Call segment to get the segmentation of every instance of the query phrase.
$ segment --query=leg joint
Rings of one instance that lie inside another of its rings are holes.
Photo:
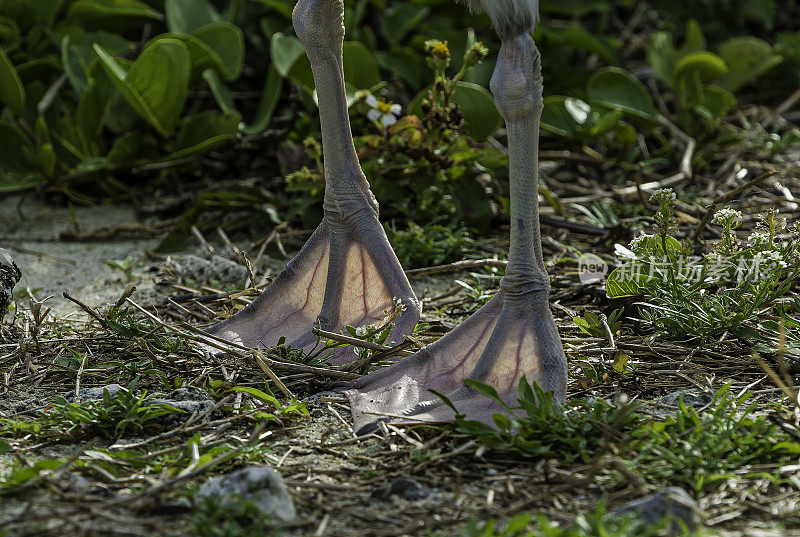
[[[533,40],[529,34],[525,33],[514,38],[503,42],[491,83],[491,87],[500,114],[508,121],[517,119],[541,112],[543,91],[540,60],[540,54]]]
[[[293,11],[293,25],[298,36],[311,60],[321,59],[332,52],[340,52],[344,36],[344,5],[343,0],[299,0]]]

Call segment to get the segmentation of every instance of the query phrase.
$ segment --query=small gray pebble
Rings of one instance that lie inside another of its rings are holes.
[[[679,535],[681,531],[680,524],[676,521],[681,521],[689,530],[694,530],[700,525],[700,508],[697,502],[686,492],[682,489],[677,487],[670,487],[627,503],[615,510],[614,514],[622,515],[633,514],[646,523],[651,524],[657,524],[667,517],[675,519],[668,526],[669,535]]]
[[[241,499],[251,502],[264,514],[280,521],[288,522],[294,519],[296,515],[296,510],[292,500],[279,473],[270,467],[250,466],[226,475],[212,478],[203,484],[198,491],[197,498],[212,498],[217,500],[218,504],[224,507],[232,507],[240,503]]]
[[[118,395],[120,391],[125,390],[121,385],[115,383],[104,386],[93,388],[83,388],[79,390],[80,400],[81,402],[86,401],[103,399],[104,391],[107,389],[111,397]],[[64,398],[70,403],[74,403],[77,401],[74,391],[64,394]]]
[[[381,500],[385,501],[389,500],[393,495],[411,501],[423,499],[429,496],[430,492],[421,486],[416,480],[399,476],[388,483],[373,490],[372,497]]]

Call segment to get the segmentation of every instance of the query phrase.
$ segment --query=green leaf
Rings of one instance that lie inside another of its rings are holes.
[[[102,19],[114,16],[137,17],[159,20],[163,19],[162,14],[145,3],[138,0],[77,0],[71,4],[68,14],[71,18],[90,19]]]
[[[216,70],[210,68],[203,71],[202,78],[207,82],[216,101],[222,112],[227,113],[235,110],[235,106],[230,92],[221,79]]]
[[[176,146],[178,150],[169,155],[165,160],[173,160],[197,154],[204,153],[230,140],[237,134],[241,118],[239,114],[234,112],[225,114],[213,110],[198,113],[184,119],[176,139]]]
[[[396,46],[387,51],[375,51],[373,54],[380,68],[389,72],[407,82],[414,91],[419,90],[425,83],[426,77],[429,69],[423,57],[409,47],[404,47]]]
[[[64,36],[61,43],[61,56],[63,67],[74,90],[80,95],[85,91],[88,85],[88,75],[90,67],[97,57],[93,49],[94,44],[100,44],[110,55],[114,56],[134,50],[135,45],[116,34],[101,31],[88,33],[76,30],[75,32]]]
[[[483,141],[496,131],[502,125],[502,118],[498,112],[492,96],[486,89],[478,85],[463,81],[457,83],[452,99],[461,109],[465,123],[464,132],[475,140]]]
[[[98,84],[91,84],[83,94],[80,99],[78,104],[76,122],[83,152],[90,155],[96,156],[96,141],[102,129],[108,109],[109,105],[108,101]]]
[[[277,408],[281,408],[281,404],[273,394],[264,392],[255,388],[249,387],[236,386],[229,389],[230,391],[246,393],[252,396],[263,403],[271,405]]]
[[[587,94],[593,104],[600,104],[635,116],[650,121],[655,121],[658,114],[647,90],[642,83],[625,70],[617,67],[606,67],[592,74],[587,84]]]
[[[723,59],[712,53],[704,51],[689,53],[680,59],[676,64],[673,75],[676,86],[682,81],[692,76],[697,76],[702,81],[718,78],[726,74],[729,70],[727,65]]]
[[[718,50],[718,54],[729,67],[729,71],[720,78],[719,86],[733,93],[743,86],[758,79],[762,75],[780,63],[783,59],[777,54],[773,53],[772,47],[766,41],[750,36],[743,36],[730,39],[721,44]]]
[[[4,50],[0,47],[0,101],[9,107],[11,111],[18,115],[23,113],[25,106],[25,90],[15,68],[7,56]]]
[[[221,20],[218,13],[208,0],[166,0],[164,4],[167,27],[170,32],[190,34],[201,27]]]
[[[242,31],[231,23],[225,22],[220,22],[204,26],[195,31],[193,35],[208,46],[217,55],[214,59],[215,67],[226,80],[232,80],[238,77],[242,70],[244,58],[244,39]]]
[[[291,36],[287,36],[281,33],[277,33],[272,36],[270,44],[270,52],[272,63],[282,77],[287,77],[291,68],[299,58],[303,57],[305,52],[303,47],[298,38]]]
[[[0,121],[0,150],[0,169],[6,172],[10,172],[25,173],[30,171],[30,166],[23,154],[25,149],[32,150],[33,146],[31,142],[17,126],[10,123]]]
[[[107,156],[109,165],[119,165],[133,162],[139,154],[141,147],[141,134],[135,131],[131,131],[117,138]]]
[[[131,66],[127,73],[99,44],[94,47],[108,76],[120,92],[141,117],[149,123],[163,136],[168,137],[174,129],[182,112],[187,93],[190,70],[190,62],[188,50],[182,42],[176,39],[159,39],[144,50],[141,55]]]
[[[381,22],[380,29],[381,33],[391,45],[395,45],[399,43],[407,33],[417,26],[427,16],[430,11],[429,7],[422,5],[410,3],[400,3],[392,6],[384,11],[383,18]]]
[[[576,139],[579,137],[578,126],[573,117],[566,109],[566,104],[568,97],[555,95],[544,98],[543,109],[540,122],[542,129],[557,135],[572,139]]]
[[[253,123],[243,129],[243,133],[247,135],[257,134],[263,132],[269,125],[278,102],[283,88],[283,79],[273,65],[270,65],[263,92],[255,116]]]
[[[608,39],[602,40],[595,35],[577,26],[571,25],[563,28],[551,28],[547,30],[546,35],[548,42],[556,45],[561,48],[572,48],[585,51],[592,54],[596,54],[606,62],[612,64],[618,64],[620,60],[615,50],[607,43]]]
[[[357,42],[345,42],[343,48],[343,54],[344,76],[345,82],[357,89],[370,89],[382,81],[376,62],[371,52],[363,45]]]
[[[12,449],[10,445],[6,440],[0,439],[0,455],[7,453]]]
[[[737,104],[737,99],[731,92],[719,87],[711,85],[706,85],[702,87],[703,100],[702,107],[710,113],[710,118],[715,119],[722,119],[728,112],[732,108]]]

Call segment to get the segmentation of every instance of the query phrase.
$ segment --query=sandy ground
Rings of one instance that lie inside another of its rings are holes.
[[[0,200],[0,246],[8,249],[24,274],[16,290],[18,299],[25,299],[24,289],[28,288],[39,299],[52,295],[47,304],[57,316],[65,316],[76,311],[78,307],[61,296],[64,291],[93,307],[115,301],[126,287],[125,275],[121,271],[110,268],[103,261],[133,259],[138,261],[139,270],[134,271],[134,283],[141,286],[144,275],[141,268],[146,249],[157,246],[157,239],[116,239],[104,242],[67,242],[59,240],[61,234],[68,231],[88,231],[110,226],[134,224],[137,220],[132,207],[119,205],[75,206],[71,215],[69,208],[50,205],[33,198],[21,199],[15,196]]]

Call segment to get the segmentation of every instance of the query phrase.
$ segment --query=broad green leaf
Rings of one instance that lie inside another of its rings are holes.
[[[8,452],[12,449],[10,445],[6,440],[0,439],[0,455],[2,455]]]
[[[707,45],[699,24],[692,18],[687,24],[686,37],[683,45],[678,50],[674,46],[672,32],[656,32],[653,36],[651,43],[648,49],[648,61],[661,80],[671,87],[674,82],[674,73],[677,62],[683,57],[691,53],[703,51]]]
[[[242,130],[245,135],[251,135],[260,133],[267,129],[270,123],[281,94],[283,86],[283,79],[272,64],[270,65],[260,102],[253,122]]]
[[[652,67],[657,76],[665,83],[671,87],[673,83],[673,75],[675,63],[677,62],[678,54],[674,47],[673,38],[671,32],[655,32],[648,47],[647,54],[648,62]]]
[[[300,40],[293,36],[287,36],[281,33],[277,33],[272,36],[270,43],[270,53],[273,64],[281,76],[287,77],[291,68],[299,58],[306,54]]]
[[[18,44],[20,40],[20,31],[19,24],[14,19],[7,17],[0,17],[0,44],[4,47],[9,45]]]
[[[94,44],[100,44],[110,55],[114,56],[134,50],[135,45],[116,34],[101,31],[89,33],[83,33],[79,28],[73,33],[65,35],[61,43],[61,56],[63,67],[74,90],[80,95],[85,91],[88,85],[88,74],[91,64],[98,58],[93,49]]]
[[[750,0],[742,5],[743,12],[748,18],[762,22],[767,30],[772,30],[775,22],[775,5],[774,0]]]
[[[557,135],[572,139],[578,138],[578,126],[572,116],[567,110],[565,104],[568,97],[562,96],[549,96],[544,98],[543,108],[540,123],[542,129]]]
[[[167,28],[171,32],[187,34],[191,34],[201,27],[221,20],[218,13],[208,0],[165,0],[164,6],[166,17]]]
[[[91,84],[86,90],[81,97],[78,106],[76,119],[78,128],[78,134],[81,141],[82,151],[86,154],[90,154],[96,157],[96,141],[101,131],[109,105],[108,100],[98,84]]]
[[[315,96],[315,82],[309,58],[304,52],[294,63],[291,67],[288,73],[288,77],[299,86],[307,92],[309,96]]]
[[[702,81],[718,78],[726,74],[729,70],[724,60],[718,56],[712,53],[704,51],[690,53],[679,59],[674,69],[673,78],[676,84],[692,76],[696,76]]]
[[[775,47],[775,51],[781,55],[784,58],[792,61],[796,64],[800,65],[800,34],[792,32],[783,32],[778,34]]]
[[[119,165],[133,162],[139,154],[141,147],[141,134],[135,131],[131,131],[117,138],[107,156],[109,165]]]
[[[391,45],[395,45],[399,43],[407,33],[417,26],[430,12],[430,8],[426,6],[410,3],[396,4],[385,10],[381,23],[380,28],[381,33]]]
[[[207,83],[221,111],[225,113],[235,111],[235,106],[230,92],[221,79],[216,70],[210,68],[203,71],[202,77]]]
[[[498,112],[492,96],[486,88],[467,82],[458,82],[451,100],[459,105],[465,121],[464,132],[474,139],[480,141],[484,140],[496,131],[502,124],[502,118]]]
[[[253,0],[264,5],[268,6],[281,15],[286,19],[291,20],[292,14],[292,10],[294,6],[295,2],[292,0]]]
[[[658,113],[645,86],[625,70],[617,67],[606,67],[594,73],[590,78],[587,84],[587,94],[591,102],[619,110],[650,121],[655,121]]]
[[[23,155],[23,149],[33,149],[32,142],[26,136],[17,126],[10,123],[0,121],[0,149],[0,169],[6,172],[12,172],[25,173],[30,171],[30,166]]]
[[[237,112],[225,114],[215,111],[205,111],[188,117],[183,120],[176,139],[177,150],[164,159],[167,160],[174,160],[197,154],[204,153],[230,140],[237,134],[241,117]]]
[[[734,107],[737,103],[736,97],[730,92],[725,89],[711,85],[706,85],[702,86],[703,103],[696,106],[701,106],[708,111],[710,117],[707,119],[720,119],[726,115],[730,109]]]
[[[182,42],[176,39],[159,39],[156,43],[146,48],[126,73],[119,63],[98,45],[94,46],[106,72],[116,87],[138,114],[149,123],[161,134],[166,137],[173,131],[182,112],[187,93],[190,70],[190,60],[188,50]]]
[[[196,30],[193,35],[212,49],[218,58],[214,60],[221,75],[227,80],[232,80],[238,77],[242,70],[244,58],[244,40],[242,31],[233,24],[226,22],[219,22],[204,26]]]
[[[612,64],[618,64],[620,60],[616,52],[612,46],[607,43],[608,39],[602,40],[595,35],[577,26],[569,26],[562,28],[548,28],[545,34],[548,42],[561,48],[571,48],[585,51],[592,54],[596,54],[606,62]],[[613,43],[616,47],[619,43]]]
[[[417,53],[408,47],[402,47],[398,46],[393,48],[388,51],[375,51],[373,54],[378,65],[382,69],[391,73],[409,84],[412,89],[417,90],[423,86],[429,70],[423,58]]]
[[[163,20],[162,14],[145,3],[138,0],[77,0],[70,5],[69,12],[69,16],[73,18],[90,19],[102,19],[114,16],[135,17],[148,18],[158,20]]]
[[[729,71],[719,79],[719,86],[733,93],[748,83],[755,81],[762,75],[780,63],[783,59],[777,54],[773,53],[772,47],[766,41],[750,36],[743,36],[730,39],[721,44],[718,50],[719,55],[729,67]]]
[[[357,89],[370,89],[382,81],[378,68],[372,53],[365,46],[357,42],[345,42],[343,48],[343,54],[344,76],[345,82]]]
[[[23,113],[25,106],[25,90],[16,70],[2,48],[0,48],[0,101],[11,109],[11,111],[18,115]]]

